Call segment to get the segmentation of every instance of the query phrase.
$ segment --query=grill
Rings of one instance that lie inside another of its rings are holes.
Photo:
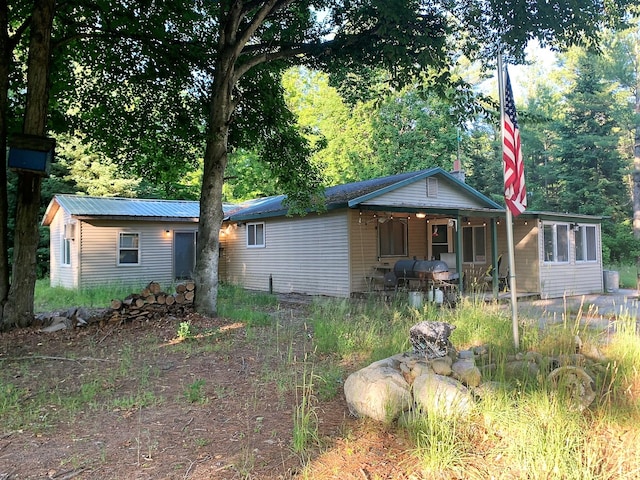
[[[400,260],[395,263],[393,271],[398,280],[416,280],[428,282],[429,281],[450,281],[458,278],[457,272],[449,272],[447,264],[443,261],[411,260]]]

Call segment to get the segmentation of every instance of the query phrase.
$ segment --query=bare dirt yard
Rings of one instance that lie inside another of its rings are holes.
[[[317,415],[318,432],[309,436],[309,447],[297,451],[294,447],[294,417],[302,399],[304,385],[313,377],[305,360],[314,347],[308,323],[309,307],[302,302],[284,302],[267,308],[270,324],[253,326],[224,318],[207,318],[192,314],[123,323],[94,323],[84,327],[45,333],[39,327],[0,333],[0,480],[45,479],[294,479],[397,479],[416,480],[436,477],[422,476],[410,442],[403,430],[350,417],[340,383],[326,386],[327,394],[316,396],[312,416]],[[527,478],[509,473],[509,466],[483,456],[483,432],[478,432],[478,460],[483,463],[474,478]],[[604,436],[603,444],[633,459],[638,455],[637,438],[610,431],[604,426],[592,435]],[[344,372],[354,371],[354,365],[342,365]],[[462,474],[443,478],[469,478]]]
[[[311,345],[305,323],[307,306],[299,303],[281,304],[273,311],[276,327],[254,328],[222,318],[206,318],[191,314],[183,318],[168,317],[153,321],[95,325],[44,334],[39,327],[0,333],[0,401],[4,402],[0,436],[0,479],[278,479],[297,478],[304,464],[317,463],[307,478],[403,478],[407,468],[406,440],[380,427],[350,418],[341,390],[331,398],[317,403],[320,448],[310,448],[297,453],[292,449],[293,419],[303,383],[305,354]],[[179,341],[177,333],[184,321],[190,324],[189,338]]]

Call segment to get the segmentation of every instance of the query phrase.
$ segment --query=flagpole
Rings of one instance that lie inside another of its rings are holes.
[[[517,352],[519,349],[519,332],[518,323],[517,300],[515,266],[514,241],[513,234],[513,216],[510,208],[506,208],[506,225],[508,256],[509,280],[509,286],[511,295],[512,327],[514,343]],[[505,111],[504,107],[505,99],[505,90],[502,57],[500,51],[498,54],[498,81],[500,108],[500,121],[503,139],[502,143],[502,153],[504,156],[504,129]]]

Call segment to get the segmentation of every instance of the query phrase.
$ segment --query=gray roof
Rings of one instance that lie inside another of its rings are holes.
[[[58,208],[62,208],[70,215],[83,218],[122,219],[129,219],[134,218],[144,220],[198,221],[199,215],[199,201],[179,200],[140,199],[113,197],[96,197],[80,195],[71,195],[61,194],[54,197],[48,207],[43,219],[43,225],[49,225]],[[225,204],[223,208],[225,215],[239,207],[235,205]]]
[[[199,202],[189,201],[135,199],[112,197],[94,197],[74,195],[56,195],[56,199],[65,210],[72,215],[85,216],[123,216],[156,217],[199,218]]]
[[[329,187],[325,191],[325,205],[328,210],[350,207],[354,208],[363,201],[413,182],[435,175],[444,177],[472,195],[489,210],[504,211],[504,208],[468,185],[460,181],[440,167],[434,167],[428,169],[394,175]],[[231,213],[229,220],[242,221],[255,218],[285,215],[288,210],[284,203],[286,196],[280,194],[279,196],[267,197],[251,205]]]

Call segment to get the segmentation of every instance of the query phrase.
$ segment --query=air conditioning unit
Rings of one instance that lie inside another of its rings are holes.
[[[74,240],[75,238],[75,230],[76,224],[74,223],[64,224],[64,238],[67,239]]]

